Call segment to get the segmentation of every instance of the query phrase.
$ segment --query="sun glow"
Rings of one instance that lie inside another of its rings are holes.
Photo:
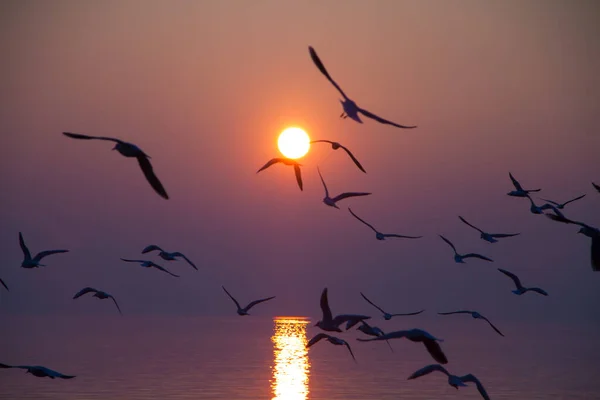
[[[310,364],[308,358],[306,331],[306,327],[309,322],[308,320],[299,318],[285,318],[279,317],[274,319],[274,334],[271,339],[274,346],[274,365],[272,369],[273,376],[271,382],[271,386],[273,395],[272,400],[307,400],[309,391],[308,385]]]
[[[285,157],[293,159],[303,157],[308,151],[310,147],[310,139],[307,133],[303,129],[296,127],[291,127],[284,130],[278,137],[278,147],[280,151]]]

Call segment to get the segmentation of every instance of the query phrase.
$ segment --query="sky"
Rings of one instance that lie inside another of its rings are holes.
[[[223,285],[242,302],[274,295],[278,299],[256,308],[255,315],[304,315],[319,319],[319,293],[327,286],[333,313],[374,313],[359,292],[393,312],[471,308],[498,319],[598,322],[600,274],[590,268],[590,239],[576,234],[577,229],[530,213],[528,200],[509,197],[509,170],[527,188],[542,188],[540,196],[562,202],[586,192],[587,197],[566,207],[565,214],[598,227],[600,198],[589,182],[600,182],[598,155],[600,147],[600,11],[596,1],[513,0],[489,2],[471,0],[441,1],[306,1],[125,1],[93,2],[65,1],[5,1],[0,4],[0,183],[0,277],[10,286],[10,294],[0,289],[0,314],[111,314],[116,310],[104,302],[71,298],[80,288],[91,286],[114,294],[126,314],[229,315],[235,308],[219,286]],[[302,126],[313,139],[337,140],[351,149],[369,173],[361,173],[342,152],[315,144],[303,160],[304,192],[298,191],[291,168],[277,165],[256,175],[256,169],[278,154],[277,135],[288,126]],[[111,143],[69,140],[62,131],[118,137],[143,148],[171,198],[165,201],[151,190],[135,161],[110,151]],[[382,117],[419,128],[403,130],[366,120],[362,124],[340,119],[339,94],[316,69],[308,53],[309,44],[315,48],[330,73],[352,99]],[[122,262],[118,258],[138,258],[149,243],[184,253],[200,267],[198,272],[182,262],[155,261],[182,276],[178,279]],[[64,247],[71,252],[46,258],[45,269],[22,270],[18,233],[22,231],[31,252]],[[317,164],[332,192],[369,191],[372,196],[342,201],[340,211],[324,205]],[[519,274],[524,284],[545,288],[551,296],[514,296],[512,283],[495,269],[504,268]],[[424,236],[417,240],[375,240],[373,233],[349,215],[347,205],[381,231]],[[455,265],[450,249],[437,235],[450,238],[461,252],[479,252],[495,259],[493,264],[477,260]],[[479,239],[478,233],[458,221],[458,214],[485,231],[522,233],[493,245]]]

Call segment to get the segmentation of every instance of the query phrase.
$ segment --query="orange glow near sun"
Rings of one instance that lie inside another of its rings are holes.
[[[309,151],[310,145],[310,139],[307,133],[303,129],[296,127],[291,127],[284,130],[278,137],[278,147],[280,151],[285,157],[293,159],[301,158]]]

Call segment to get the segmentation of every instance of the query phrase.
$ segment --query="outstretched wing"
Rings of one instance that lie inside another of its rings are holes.
[[[542,200],[548,203],[550,203],[554,205],[555,206],[560,206],[561,204],[557,202],[554,202],[554,201],[542,198],[539,198]]]
[[[475,229],[481,233],[485,233],[482,230],[476,227],[468,222],[461,216],[459,216],[459,218],[462,222],[471,227]]]
[[[48,251],[43,251],[37,254],[33,259],[39,261],[45,257],[50,255],[64,253],[69,252],[69,250],[46,250]]]
[[[434,360],[441,364],[447,364],[448,362],[446,355],[443,352],[440,345],[436,340],[427,339],[423,341],[423,343],[427,350]]]
[[[112,299],[120,314],[122,315],[122,312],[115,298],[112,295],[108,296]]]
[[[586,196],[586,194],[582,195],[567,201],[568,202],[563,203],[563,207],[570,203],[580,199]]]
[[[482,316],[482,320],[483,319],[496,331],[499,335],[504,336],[497,327],[490,322],[487,318]]]
[[[139,165],[143,172],[147,180],[155,191],[163,198],[168,199],[169,197],[161,182],[155,174],[152,166],[147,156],[143,154],[136,157],[138,161]]]
[[[31,259],[31,255],[29,250],[26,245],[24,241],[24,239],[21,232],[19,232],[19,243],[23,253],[26,259]]]
[[[441,235],[439,235],[453,250],[456,254],[457,252],[455,246],[447,239],[445,237]]]
[[[420,314],[425,311],[424,308],[423,310],[417,311],[416,312],[404,313],[390,314],[393,316],[391,317],[398,316],[409,316],[416,315]]]
[[[490,398],[485,389],[481,383],[474,375],[470,374],[458,378],[463,382],[471,382],[475,383],[478,390],[484,400],[490,400]]]
[[[0,285],[1,283],[3,287],[4,286],[7,291],[9,291],[8,287],[4,281],[0,278]]]
[[[389,121],[378,116],[366,110],[359,107],[357,107],[359,112],[366,116],[367,117],[375,120],[383,124],[388,124],[399,128],[410,129],[418,127],[416,126],[410,126],[402,125]]]
[[[303,189],[303,184],[301,174],[301,170],[299,165],[298,164],[294,164],[294,171],[297,182],[299,187],[302,192]]]
[[[422,238],[422,236],[411,236],[395,234],[383,234],[384,237],[393,237],[402,238],[415,239]]]
[[[519,278],[514,274],[506,270],[499,268],[498,269],[499,271],[507,276],[512,279],[514,283],[518,288],[522,287],[522,285]]]
[[[370,224],[365,221],[359,217],[348,207],[349,212],[357,219],[364,224],[369,227],[375,232],[378,233],[378,231]]]
[[[73,296],[73,299],[76,299],[80,297],[85,294],[92,292],[95,293],[99,291],[91,287],[86,287],[82,289]]]
[[[246,306],[246,311],[248,311],[253,307],[258,304],[268,301],[275,298],[277,296],[272,296],[270,297],[261,299],[253,301]]]
[[[82,134],[66,132],[63,132],[64,135],[70,138],[76,139],[91,140],[100,140],[111,141],[119,143],[124,143],[124,142],[118,139],[109,137],[97,136],[86,135]]]
[[[412,374],[406,379],[410,380],[415,379],[429,374],[435,371],[438,371],[443,373],[449,376],[449,374],[447,370],[442,366],[438,364],[432,364],[424,367],[418,370]]]
[[[349,342],[344,341],[344,345],[346,346],[352,357],[355,362],[356,362],[356,360],[351,348],[349,344],[347,343]]]
[[[573,224],[578,225],[585,228],[592,229],[594,229],[592,227],[584,223],[568,219],[568,218],[564,217],[564,215],[554,214],[543,214],[545,215],[549,218],[555,221],[564,223],[569,224]]]
[[[274,158],[270,160],[267,163],[257,171],[257,173],[261,172],[261,171],[266,169],[276,163],[280,162],[284,159],[280,158]]]
[[[236,305],[238,309],[242,309],[241,308],[237,300],[228,292],[224,286],[222,286],[222,287],[225,292],[235,304]]]
[[[512,234],[489,234],[494,238],[503,238],[516,236],[521,234],[519,233],[516,233]]]
[[[329,197],[329,194],[328,189],[324,180],[321,173],[320,172],[320,168],[317,166],[318,173],[323,186],[325,191],[325,196],[328,197]]]
[[[159,251],[163,251],[159,246],[155,245],[149,245],[143,249],[141,253],[144,254],[153,251],[157,250]]]
[[[152,262],[151,266],[160,270],[170,275],[175,277],[179,277],[179,275],[174,274],[169,271],[165,268],[157,264],[153,263]]]
[[[520,184],[513,176],[511,172],[509,172],[509,176],[515,188],[519,191],[523,191],[523,189]]]
[[[386,312],[381,308],[368,299],[362,292],[360,292],[361,296],[370,304],[381,312],[381,313],[385,314]],[[364,321],[363,322],[364,324]]]
[[[331,337],[327,334],[323,333],[320,333],[310,339],[307,345],[308,348],[320,341],[322,339]]]
[[[541,294],[545,296],[548,296],[548,293],[544,290],[540,288],[535,287],[533,288],[528,288],[529,291],[532,291]]]
[[[491,262],[493,262],[493,260],[489,258],[479,254],[473,253],[469,253],[462,256],[464,258],[476,258],[484,260]]]
[[[600,186],[596,184],[593,182],[592,183],[593,187],[599,192],[600,192]]]
[[[348,99],[348,98],[337,83],[333,80],[327,71],[324,65],[318,56],[316,52],[312,46],[309,46],[309,52],[312,60],[317,67],[320,71],[335,87],[346,100]]]
[[[349,149],[344,146],[340,145],[341,148],[345,151],[355,164],[362,172],[366,173],[366,171],[360,163],[350,151]]]
[[[314,140],[309,142],[311,143],[309,144],[318,143],[326,143],[333,144],[333,142],[328,140]]]
[[[176,257],[178,256],[181,257],[187,261],[194,269],[198,270],[198,269],[194,263],[183,254],[179,252],[175,252],[171,254]]]
[[[472,314],[472,311],[462,310],[457,310],[459,311],[447,312],[438,312],[438,315],[444,315],[461,314]]]
[[[333,198],[333,202],[337,202],[344,199],[352,197],[356,197],[363,196],[371,195],[371,193],[361,192],[345,192]]]
[[[328,292],[327,288],[324,288],[321,295],[320,302],[320,307],[322,311],[323,316],[323,320],[331,321],[333,318],[331,310],[328,303]]]
[[[143,263],[147,261],[145,260],[137,260],[129,259],[119,258],[123,261],[128,262]]]

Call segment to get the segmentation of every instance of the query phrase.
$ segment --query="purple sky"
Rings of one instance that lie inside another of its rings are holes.
[[[498,318],[594,319],[597,315],[600,273],[592,273],[589,263],[590,239],[575,234],[577,229],[530,214],[528,200],[508,197],[510,170],[525,187],[542,187],[542,197],[563,201],[587,192],[587,197],[566,207],[567,216],[598,226],[600,198],[589,182],[599,180],[600,116],[600,13],[596,1],[351,1],[293,1],[104,1],[4,1],[0,7],[1,66],[0,115],[0,232],[1,276],[12,292],[0,291],[0,313],[114,313],[113,305],[90,299],[70,300],[75,292],[87,285],[115,294],[125,314],[228,314],[235,309],[220,287],[222,283],[242,302],[276,294],[277,300],[256,308],[256,315],[307,315],[319,318],[318,295],[328,285],[333,312],[374,312],[358,295],[360,290],[393,312],[427,308],[431,313],[464,306]],[[362,175],[345,155],[316,144],[303,160],[304,192],[298,190],[290,168],[277,165],[257,175],[256,170],[277,153],[276,138],[283,128],[294,125],[304,127],[312,138],[336,140],[349,147],[369,172]],[[74,141],[60,135],[64,131],[113,136],[138,144],[149,156],[171,199],[166,202],[152,191],[134,160],[119,156],[109,143]],[[329,71],[350,97],[369,110],[399,123],[419,125],[416,130],[401,130],[368,120],[362,125],[338,118],[341,111],[338,94],[310,61],[307,45],[313,45]],[[160,263],[182,277],[178,279],[119,261],[120,257],[137,258],[148,243],[187,254],[200,268],[198,273],[183,263]],[[67,247],[72,253],[48,257],[46,269],[22,270],[17,232],[22,231],[32,252]],[[341,211],[323,206],[318,164],[332,192],[371,191],[373,196],[341,202]],[[524,284],[546,288],[551,297],[513,296],[511,282],[495,270],[500,266],[519,274]],[[418,240],[375,241],[374,234],[347,213],[347,205],[382,231],[425,236]],[[451,249],[438,238],[440,233],[452,240],[461,252],[480,252],[496,260],[493,264],[475,260],[461,266],[453,262]],[[521,236],[490,245],[458,220],[457,214],[489,232],[522,232]]]

